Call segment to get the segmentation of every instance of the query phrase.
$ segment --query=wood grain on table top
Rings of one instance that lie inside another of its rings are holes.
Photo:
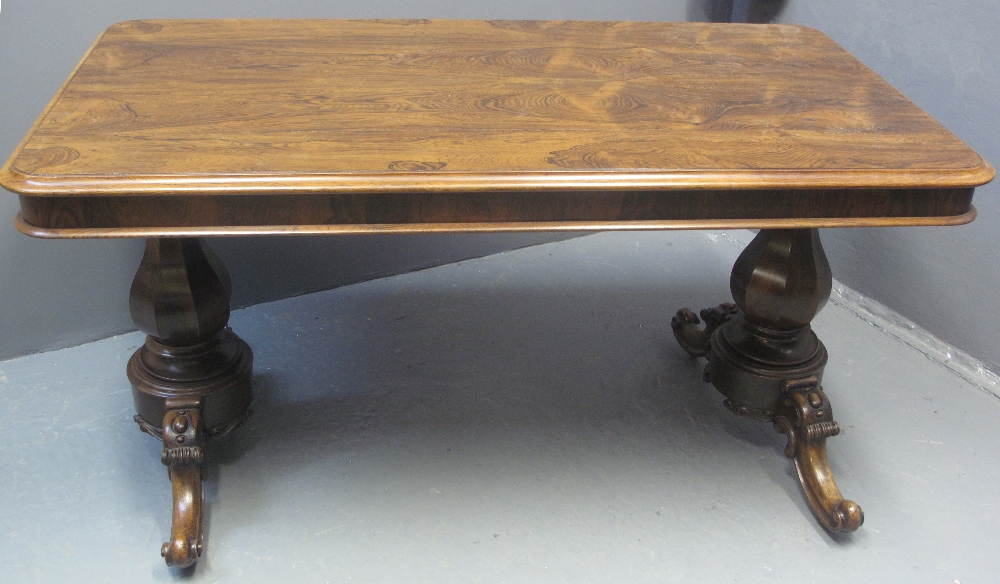
[[[973,187],[990,181],[994,170],[964,144],[822,33],[797,26],[684,23],[272,20],[130,21],[112,26],[98,40],[0,173],[0,185],[26,195],[118,195],[566,190],[905,188]]]

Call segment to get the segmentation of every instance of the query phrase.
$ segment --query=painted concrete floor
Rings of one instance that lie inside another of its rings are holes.
[[[231,325],[256,351],[256,414],[246,425],[209,450],[207,552],[194,571],[171,571],[157,553],[169,530],[169,486],[156,442],[135,428],[125,362],[143,338],[136,334],[0,363],[0,577],[3,582],[433,582],[928,582],[949,583],[1000,582],[1000,513],[995,495],[1000,479],[1000,402],[839,306],[829,304],[814,324],[832,354],[824,383],[844,432],[828,444],[839,487],[866,511],[866,524],[854,535],[832,538],[817,525],[804,503],[781,438],[766,425],[730,415],[715,390],[701,382],[701,365],[674,345],[668,319],[679,306],[703,307],[727,300],[729,269],[740,249],[711,233],[603,234],[549,244],[244,309],[233,314]]]

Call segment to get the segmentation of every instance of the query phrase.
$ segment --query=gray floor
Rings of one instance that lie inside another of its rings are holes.
[[[230,323],[256,350],[256,414],[246,426],[211,447],[208,469],[208,551],[194,572],[171,572],[157,554],[169,530],[169,489],[157,442],[136,430],[124,364],[141,339],[138,333],[0,364],[0,581],[27,582],[443,582],[1000,582],[1000,534],[995,489],[1000,482],[999,401],[838,305],[828,305],[814,324],[832,354],[824,383],[844,432],[828,444],[840,488],[866,510],[866,524],[854,535],[832,538],[817,525],[804,503],[790,464],[782,455],[783,438],[764,425],[726,412],[715,390],[701,382],[701,367],[672,342],[668,318],[678,306],[704,307],[727,299],[729,268],[739,249],[710,232],[603,234],[550,244],[244,309]]]

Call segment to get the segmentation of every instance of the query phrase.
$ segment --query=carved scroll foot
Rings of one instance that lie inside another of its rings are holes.
[[[735,304],[725,303],[713,308],[700,310],[701,320],[690,310],[686,308],[681,308],[671,320],[671,327],[677,341],[685,351],[695,357],[703,357],[707,354],[713,332],[720,326],[735,316],[738,310]],[[704,328],[699,326],[703,320],[705,324]]]
[[[169,566],[185,568],[193,565],[202,554],[204,542],[204,496],[202,484],[202,470],[204,435],[201,420],[201,410],[202,404],[200,399],[169,399],[166,404],[167,410],[163,420],[163,450],[161,456],[162,463],[167,466],[172,485],[173,499],[173,510],[170,540],[161,546],[161,555]]]
[[[847,533],[855,531],[865,521],[862,509],[852,501],[844,499],[835,482],[828,462],[826,450],[826,438],[840,434],[839,425],[833,420],[830,402],[820,386],[816,377],[808,378],[786,382],[778,412],[774,419],[774,426],[777,431],[786,435],[788,439],[784,455],[793,458],[802,489],[811,509],[823,526],[833,533]]]

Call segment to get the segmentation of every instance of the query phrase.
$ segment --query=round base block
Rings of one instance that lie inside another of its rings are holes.
[[[826,349],[809,327],[793,331],[770,331],[746,322],[741,315],[716,330],[712,337],[706,370],[706,380],[712,383],[726,398],[725,406],[737,414],[763,421],[771,421],[777,411],[782,390],[786,381],[814,376],[820,381],[828,358]]]
[[[172,347],[164,345],[151,337],[147,337],[145,345],[135,352],[128,362],[127,373],[133,387],[133,398],[139,417],[150,426],[159,429],[165,414],[165,401],[171,398],[201,399],[203,421],[210,434],[214,428],[224,427],[244,417],[252,401],[252,370],[253,356],[251,348],[227,327],[208,341],[187,347]]]

